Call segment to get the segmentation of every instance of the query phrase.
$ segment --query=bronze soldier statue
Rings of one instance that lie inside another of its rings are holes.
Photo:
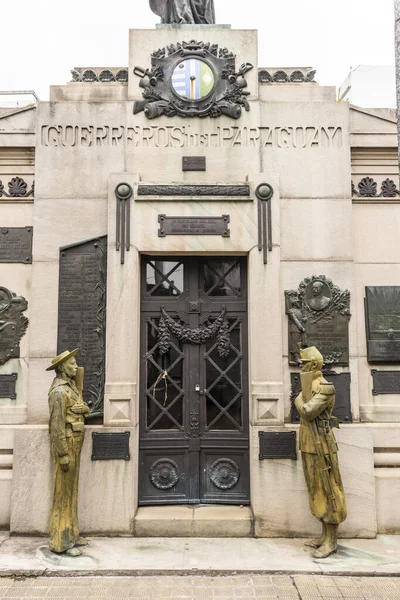
[[[89,408],[82,398],[83,380],[83,368],[78,368],[75,357],[79,350],[75,348],[72,352],[66,351],[52,360],[52,365],[45,370],[55,370],[56,376],[49,390],[49,404],[50,418],[49,425],[54,473],[54,493],[49,532],[50,539],[49,546],[53,552],[67,554],[71,556],[78,556],[83,553],[79,547],[88,545],[87,540],[80,536],[79,529],[77,511],[78,488],[81,451],[84,437],[84,417],[89,414]]]
[[[149,0],[151,10],[156,14],[161,17],[162,22],[168,24],[215,24],[215,19],[214,0]]]
[[[346,501],[340,473],[337,454],[338,450],[336,441],[330,425],[335,401],[335,389],[333,385],[325,380],[322,374],[323,358],[320,352],[314,346],[300,351],[300,357],[303,364],[301,376],[302,390],[294,401],[301,418],[300,433],[300,448],[302,455],[303,468],[308,490],[310,507],[313,515],[322,522],[322,534],[319,539],[307,541],[305,545],[316,549],[312,555],[316,558],[325,558],[337,551],[337,532],[339,524],[345,520],[347,516]]]

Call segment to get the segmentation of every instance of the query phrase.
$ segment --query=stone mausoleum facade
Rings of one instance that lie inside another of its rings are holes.
[[[52,377],[46,370],[55,354],[80,346],[77,363],[85,366],[85,399],[91,407],[82,456],[79,505],[82,532],[112,535],[305,536],[320,530],[311,514],[298,450],[298,421],[291,401],[300,377],[295,345],[305,343],[322,348],[337,392],[339,458],[348,502],[348,518],[339,531],[344,537],[373,537],[378,533],[400,531],[400,381],[400,248],[396,121],[393,110],[360,108],[336,101],[335,88],[318,86],[311,68],[260,68],[257,59],[257,32],[218,26],[164,26],[151,30],[130,30],[129,67],[75,69],[70,84],[51,87],[50,101],[12,110],[0,109],[0,526],[18,534],[47,534],[52,491],[47,399]]]

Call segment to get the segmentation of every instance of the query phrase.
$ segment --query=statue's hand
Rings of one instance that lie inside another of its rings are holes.
[[[69,409],[75,414],[84,414],[88,413],[88,408],[86,404],[84,403],[76,403]]]
[[[62,470],[66,472],[70,469],[69,468],[70,459],[68,455],[66,455],[59,458],[59,463],[61,467]]]

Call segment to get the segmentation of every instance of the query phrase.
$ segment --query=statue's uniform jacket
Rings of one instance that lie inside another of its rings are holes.
[[[301,418],[299,448],[302,454],[303,467],[309,495],[310,508],[313,515],[324,523],[337,525],[346,519],[347,515],[346,501],[340,473],[337,453],[338,449],[337,442],[329,424],[335,402],[335,389],[333,385],[327,382],[321,376],[314,379],[312,385],[312,396],[308,402],[304,403],[302,392],[296,397],[295,404]],[[318,434],[322,442],[322,446],[327,462],[331,467],[329,475],[333,492],[335,497],[336,509],[334,510],[328,500],[320,474],[320,468],[312,430],[312,422],[316,422]]]
[[[50,522],[50,549],[55,552],[63,552],[73,547],[79,537],[79,529],[77,513],[77,504],[80,457],[84,435],[84,415],[75,413],[70,409],[77,404],[84,402],[74,382],[55,377],[49,392],[49,402],[50,420],[49,424],[54,472],[54,496]],[[69,458],[69,469],[64,471],[61,465],[67,463]],[[86,409],[85,414],[89,414],[89,408],[85,405]]]

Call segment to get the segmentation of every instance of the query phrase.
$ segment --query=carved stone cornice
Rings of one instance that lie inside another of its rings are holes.
[[[114,82],[121,83],[128,83],[128,68],[98,68],[92,67],[90,68],[75,68],[71,70],[72,78],[72,82],[83,83],[95,83],[93,82],[106,83]]]
[[[314,79],[317,70],[312,70],[311,67],[300,68],[296,67],[297,68],[277,68],[259,69],[258,76],[259,83],[264,84],[271,84],[278,83],[276,84],[289,83],[316,83]]]
[[[9,198],[26,198],[34,195],[34,181],[32,184],[30,189],[28,191],[28,185],[23,178],[17,176],[11,179],[8,183],[8,191],[9,192],[5,191],[5,187],[2,181],[0,179],[0,198],[4,197]]]
[[[353,182],[351,191],[353,197],[366,198],[397,198],[400,194],[394,181],[388,178],[381,182],[381,192],[378,195],[378,183],[371,177],[365,177],[357,184],[358,190]]]

